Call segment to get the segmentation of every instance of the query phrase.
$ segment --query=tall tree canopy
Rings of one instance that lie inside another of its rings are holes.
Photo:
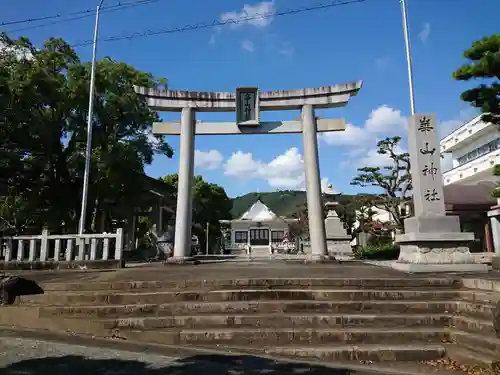
[[[193,204],[193,232],[199,239],[201,248],[204,249],[206,245],[206,229],[208,223],[209,229],[209,248],[212,249],[216,242],[220,239],[221,233],[221,228],[219,220],[230,220],[232,217],[231,213],[232,205],[232,201],[227,195],[223,187],[216,184],[206,182],[201,176],[196,176],[194,181]],[[161,178],[162,181],[171,186],[177,191],[178,178],[178,174],[171,174]]]
[[[386,166],[380,167],[368,166],[358,169],[359,175],[352,180],[351,185],[363,187],[374,187],[382,191],[372,203],[377,207],[384,210],[390,214],[395,224],[399,229],[404,230],[404,221],[406,214],[403,203],[411,199],[411,192],[412,188],[410,170],[410,164],[409,153],[399,151],[400,137],[389,137],[382,140],[377,143],[378,153],[388,157],[388,161]]]
[[[495,34],[473,43],[471,47],[464,52],[464,57],[471,61],[459,68],[453,75],[454,79],[458,80],[467,81],[474,79],[484,80],[477,87],[464,91],[461,95],[462,100],[469,102],[473,106],[480,109],[484,113],[483,120],[489,122],[500,125],[500,34]]]
[[[43,224],[56,231],[64,223],[68,230],[74,231],[78,222],[83,180],[84,159],[89,92],[90,64],[81,62],[77,55],[64,40],[52,38],[46,41],[42,48],[35,48],[26,37],[15,41],[0,33],[0,174],[0,214],[3,223],[20,231],[30,227],[36,232]],[[135,94],[133,86],[159,87],[163,81],[123,63],[106,58],[97,63],[91,173],[86,227],[99,231],[108,230],[111,220],[125,220],[139,205],[148,204],[140,199],[143,187],[136,174],[144,175],[144,166],[152,162],[154,154],[159,153],[171,157],[173,152],[161,137],[150,137],[152,123],[158,119],[156,112],[150,110],[144,99]]]

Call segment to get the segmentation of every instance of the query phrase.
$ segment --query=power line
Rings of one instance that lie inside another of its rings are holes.
[[[169,34],[202,29],[214,28],[229,25],[238,25],[247,23],[255,20],[259,20],[288,15],[292,15],[296,14],[339,6],[365,2],[367,0],[334,0],[327,3],[319,3],[309,6],[304,6],[297,8],[289,8],[285,10],[244,16],[236,18],[220,20],[214,20],[211,22],[203,22],[195,24],[187,24],[181,27],[170,28],[166,29],[147,30],[142,32],[137,32],[127,35],[123,35],[100,38],[98,39],[105,42],[114,42],[124,40],[128,40],[164,34]],[[86,41],[71,45],[73,47],[80,47],[90,45],[94,42],[91,40],[86,40]]]
[[[93,9],[88,9],[64,14],[56,14],[48,16],[13,21],[3,22],[0,23],[0,27],[10,26],[14,25],[37,22],[46,20],[55,19],[55,21],[45,23],[33,26],[30,26],[16,29],[8,30],[10,32],[16,32],[34,29],[77,20],[94,16],[97,10]],[[109,13],[138,6],[146,5],[158,2],[159,0],[134,0],[136,1],[125,2],[121,2],[101,8],[101,13]]]

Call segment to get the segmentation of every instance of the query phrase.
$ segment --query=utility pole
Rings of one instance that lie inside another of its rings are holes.
[[[404,36],[406,50],[406,54],[408,75],[408,80],[410,101],[410,105],[411,115],[415,115],[416,110],[415,109],[415,101],[413,81],[413,72],[412,65],[411,50],[409,34],[408,26],[407,11],[406,0],[400,0],[401,7],[402,11],[402,16]]]
[[[96,9],[95,27],[94,31],[93,46],[90,83],[89,98],[89,102],[87,124],[87,137],[85,157],[85,162],[84,179],[82,191],[81,211],[79,225],[79,235],[83,234],[85,230],[87,204],[91,158],[92,154],[92,141],[93,119],[94,94],[95,90],[96,55],[97,51],[97,44],[99,24],[99,18],[100,10],[103,4],[104,0],[100,0],[100,2]]]

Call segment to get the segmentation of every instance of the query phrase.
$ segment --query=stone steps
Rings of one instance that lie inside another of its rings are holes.
[[[442,358],[448,347],[457,348],[457,359],[461,355],[459,349],[473,358],[477,347],[482,348],[477,356],[483,364],[494,364],[498,346],[492,321],[493,306],[498,299],[497,284],[468,280],[467,287],[486,287],[480,290],[462,287],[461,281],[454,278],[419,278],[415,277],[395,278],[307,278],[219,279],[213,275],[204,279],[198,274],[192,280],[187,274],[181,278],[162,281],[93,281],[78,283],[48,283],[43,286],[46,291],[45,295],[21,297],[18,305],[3,307],[0,317],[0,325],[16,325],[24,328],[103,339],[113,337],[120,341],[145,345],[170,345],[174,347],[224,348],[229,351],[241,348],[256,354],[274,357],[312,361],[424,361]]]
[[[123,338],[141,342],[146,342],[169,345],[237,345],[280,345],[299,344],[310,345],[339,344],[349,345],[366,344],[377,344],[384,343],[384,345],[411,343],[429,344],[443,342],[447,342],[449,335],[446,329],[432,328],[397,328],[391,329],[369,328],[270,328],[232,328],[202,329],[179,329],[148,330],[144,331],[136,330],[130,330],[120,331],[119,336]]]
[[[450,339],[461,347],[472,351],[481,353],[487,356],[490,356],[494,358],[500,359],[500,339],[494,337],[481,335],[482,334],[461,331],[456,329],[449,330],[450,334]]]
[[[459,280],[447,278],[424,279],[416,278],[412,279],[400,278],[371,278],[364,279],[356,278],[348,279],[340,278],[264,278],[260,279],[237,279],[181,280],[159,281],[124,281],[77,283],[47,283],[43,285],[45,291],[107,291],[114,290],[118,291],[159,290],[194,290],[198,291],[214,289],[241,289],[245,288],[254,289],[299,289],[304,290],[318,288],[376,289],[389,289],[435,288],[458,289],[461,285]]]
[[[470,302],[483,303],[493,304],[497,302],[499,296],[498,292],[492,291],[477,290],[469,289],[463,289],[458,291],[459,300],[462,300]]]
[[[461,300],[456,303],[455,313],[459,314],[463,316],[474,318],[485,319],[492,319],[494,309],[494,305],[490,303],[473,302]]]
[[[436,290],[385,290],[367,289],[359,290],[339,289],[307,290],[293,289],[271,290],[259,290],[246,289],[242,290],[172,291],[130,293],[96,292],[49,292],[42,295],[20,297],[21,304],[30,303],[54,305],[67,305],[120,304],[159,304],[173,302],[204,301],[209,302],[241,301],[288,300],[333,301],[351,301],[384,300],[392,301],[405,300],[420,300],[424,301],[441,300],[452,300],[461,296],[471,297],[472,292],[459,292],[455,290],[440,289]],[[487,295],[480,298],[487,299]]]
[[[412,300],[394,301],[323,301],[297,300],[295,301],[237,301],[215,302],[178,302],[162,304],[94,305],[66,306],[51,306],[43,305],[33,306],[25,305],[24,307],[36,308],[39,317],[46,318],[60,318],[64,317],[87,318],[122,318],[191,315],[203,315],[214,314],[218,315],[239,314],[247,314],[284,313],[349,314],[363,313],[368,314],[446,314],[455,312],[457,302],[451,301],[416,301]],[[12,305],[11,310],[17,307]]]
[[[473,318],[465,316],[454,316],[451,320],[452,327],[457,330],[482,335],[486,338],[490,337],[492,338],[496,338],[496,334],[493,323],[492,319],[485,319]]]
[[[384,345],[376,344],[344,345],[340,344],[338,345],[297,345],[275,346],[262,347],[252,346],[236,346],[226,347],[222,345],[218,347],[219,349],[251,355],[266,355],[283,359],[315,361],[327,362],[350,361],[379,362],[402,362],[411,361],[413,362],[431,360],[445,356],[446,350],[443,345]]]
[[[106,330],[120,329],[120,331],[129,330],[175,329],[204,329],[208,330],[228,327],[283,328],[349,328],[364,327],[371,328],[375,327],[382,328],[395,328],[399,326],[412,327],[419,326],[443,328],[448,326],[452,317],[447,314],[382,315],[352,314],[348,315],[342,314],[330,314],[326,315],[314,313],[304,314],[289,314],[277,313],[275,314],[218,315],[171,316],[167,317],[139,318],[124,318],[99,320],[95,322],[103,325],[101,329]],[[83,323],[89,320],[78,319]]]
[[[446,356],[451,358],[459,363],[469,366],[473,368],[481,368],[500,369],[500,360],[498,355],[494,356],[490,354],[485,354],[481,353],[469,348],[464,348],[459,346],[453,345],[447,345],[446,348]]]
[[[498,339],[489,335],[485,336],[480,334],[452,329],[450,332],[450,339],[454,344],[447,347],[447,356],[464,364],[481,368],[493,369],[496,373],[500,372],[500,339]]]

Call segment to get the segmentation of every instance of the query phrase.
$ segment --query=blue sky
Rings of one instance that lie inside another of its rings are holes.
[[[98,57],[108,56],[169,79],[169,88],[205,91],[234,91],[237,86],[254,85],[263,90],[292,89],[341,83],[363,79],[364,86],[345,108],[319,111],[318,115],[326,117],[344,117],[349,126],[343,134],[333,133],[320,138],[320,163],[322,178],[332,184],[336,191],[353,194],[360,189],[349,185],[358,167],[382,163],[375,151],[376,140],[386,136],[405,135],[405,117],[409,112],[406,65],[399,0],[367,0],[363,2],[315,11],[257,21],[237,27],[226,26],[220,29],[205,29],[99,44]],[[451,73],[463,63],[462,53],[474,41],[498,31],[499,0],[408,0],[409,18],[414,69],[417,112],[436,112],[441,125],[440,134],[444,135],[475,114],[467,104],[460,101],[460,93],[472,84],[452,81]],[[253,136],[213,136],[197,137],[196,172],[208,180],[223,185],[230,197],[250,192],[303,187],[302,141],[300,135],[257,135]],[[246,13],[250,14],[317,4],[318,0],[241,1],[237,0],[159,0],[151,4],[102,14],[100,36],[105,37],[205,22]],[[0,22],[24,19],[94,8],[98,1],[36,0],[23,0],[22,8],[16,0],[5,0],[2,5]],[[0,28],[15,36],[26,35],[37,45],[50,36],[62,37],[75,44],[92,38],[94,18],[89,18],[26,30],[16,30],[48,22],[22,24]],[[158,156],[152,165],[147,167],[147,173],[155,177],[177,172],[177,153],[172,160]],[[289,120],[299,116],[298,111],[263,113],[263,120]],[[198,114],[198,120],[234,121],[234,114]],[[90,60],[91,46],[76,48],[82,59]],[[168,142],[178,151],[179,141],[177,137],[169,137]],[[161,116],[166,120],[179,119],[179,114],[166,113]],[[117,1],[107,0],[104,5],[114,5]]]

